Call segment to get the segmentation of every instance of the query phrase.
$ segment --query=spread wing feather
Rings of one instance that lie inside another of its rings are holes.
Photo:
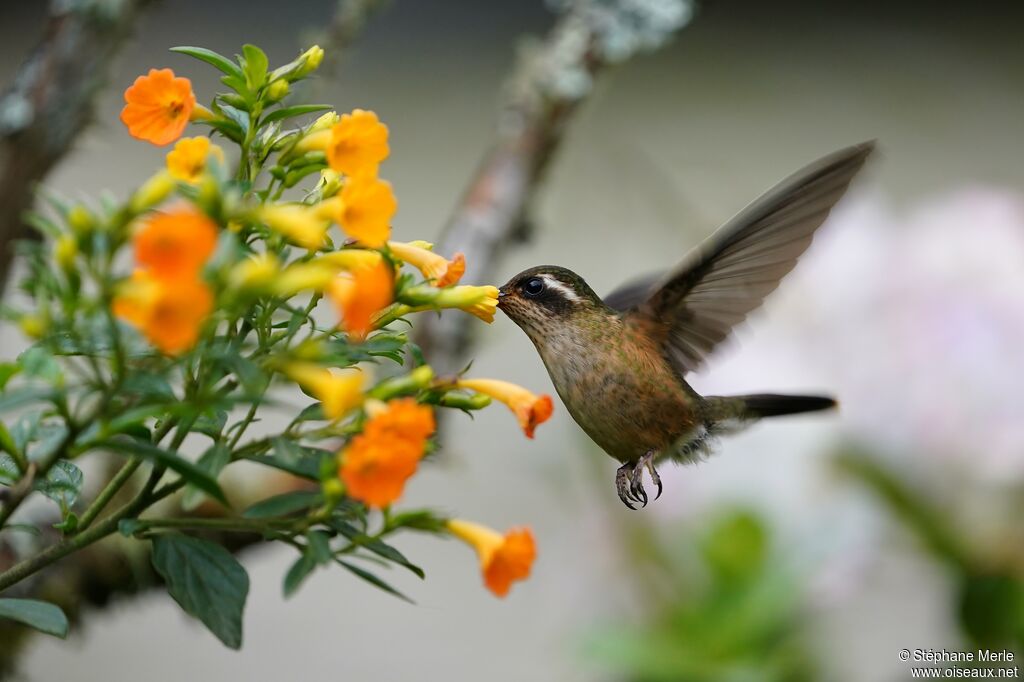
[[[815,230],[822,224],[874,148],[874,142],[866,142],[831,154],[797,172],[759,198],[690,252],[678,266],[666,275],[649,275],[617,289],[604,300],[606,304],[636,321],[652,327],[661,334],[668,354],[677,370],[682,374],[695,370],[720,342],[775,289],[810,244]]]

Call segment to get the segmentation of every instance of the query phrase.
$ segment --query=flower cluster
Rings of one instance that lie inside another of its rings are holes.
[[[337,439],[334,457],[318,462],[317,471],[326,505],[316,518],[335,518],[347,500],[387,514],[434,445],[435,407],[478,409],[497,399],[509,406],[527,437],[553,413],[551,399],[498,379],[435,377],[427,364],[375,383],[357,361],[403,351],[406,341],[388,326],[419,311],[455,308],[491,323],[497,304],[496,287],[459,285],[467,265],[462,252],[445,258],[429,242],[392,240],[392,221],[399,207],[391,184],[379,176],[390,153],[389,130],[374,111],[358,109],[340,115],[319,105],[284,106],[291,84],[315,71],[323,52],[313,47],[293,62],[271,72],[259,49],[247,45],[237,63],[200,48],[175,48],[219,68],[232,92],[215,96],[209,107],[197,103],[190,81],[165,68],[140,76],[126,91],[121,119],[133,137],[159,146],[174,144],[162,169],[131,197],[120,237],[133,243],[136,271],[118,282],[110,309],[170,362],[200,363],[224,347],[266,375],[286,378],[318,402],[299,416],[283,437],[299,443],[293,451],[305,454],[316,440]],[[527,578],[535,555],[534,539],[527,528],[504,535],[465,521],[449,520],[434,527],[470,543],[479,553],[486,587],[503,597],[513,581]],[[238,172],[231,177],[224,151],[207,136],[182,137],[190,121],[239,146]],[[332,304],[336,328],[319,329],[311,315],[321,298]],[[289,198],[287,192],[310,176],[317,181],[298,198]],[[294,121],[315,111],[320,116],[300,126]],[[310,430],[302,427],[320,419],[324,424]]]

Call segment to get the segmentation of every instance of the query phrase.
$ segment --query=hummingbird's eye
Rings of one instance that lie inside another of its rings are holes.
[[[544,291],[545,285],[543,280],[539,278],[532,278],[526,282],[522,287],[523,292],[528,296],[534,297],[537,296]]]

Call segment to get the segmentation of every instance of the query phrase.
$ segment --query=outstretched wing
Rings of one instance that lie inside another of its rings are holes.
[[[606,304],[660,334],[673,364],[680,373],[692,372],[748,313],[755,309],[793,267],[811,242],[814,232],[824,221],[874,148],[874,142],[867,142],[832,153],[797,172],[759,198],[690,252],[678,266],[666,275],[652,275],[632,282],[611,293],[605,300]]]

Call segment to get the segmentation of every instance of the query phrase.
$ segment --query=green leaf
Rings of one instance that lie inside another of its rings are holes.
[[[307,406],[303,409],[295,419],[297,423],[308,421],[322,421],[326,419],[326,417],[323,412],[323,407],[321,403],[317,402]]]
[[[268,67],[268,59],[265,53],[258,46],[247,44],[242,47],[244,60],[244,70],[248,85],[252,90],[256,90],[265,84]]]
[[[249,578],[245,570],[227,550],[213,542],[178,534],[164,534],[153,537],[152,564],[165,581],[169,593],[184,611],[197,618],[228,647],[238,650],[242,642],[242,616],[249,589]]]
[[[273,450],[271,454],[266,456],[246,456],[245,459],[279,469],[310,480],[319,480],[321,462],[326,458],[330,458],[334,456],[331,451],[300,445],[287,438],[279,436],[273,439]]]
[[[287,572],[284,578],[283,585],[283,593],[286,598],[292,596],[297,590],[302,583],[312,572],[317,567],[317,563],[310,553],[304,552],[292,565]]]
[[[295,491],[277,495],[253,504],[243,512],[242,516],[246,518],[263,518],[283,516],[306,510],[322,502],[322,498],[319,493],[311,491]]]
[[[225,137],[237,143],[241,143],[243,141],[245,134],[243,130],[239,125],[232,121],[220,119],[197,121],[196,123],[208,125],[220,133]]]
[[[328,535],[322,531],[315,530],[307,533],[308,550],[315,561],[319,564],[323,565],[331,562],[333,558],[333,554],[331,549]]]
[[[266,125],[275,122],[311,113],[333,109],[331,105],[313,104],[305,104],[286,107],[275,110],[265,116],[261,125]]]
[[[189,46],[177,46],[170,48],[170,51],[187,55],[208,63],[226,74],[240,78],[243,77],[243,73],[239,66],[227,58],[211,50],[205,48]]]
[[[15,484],[21,477],[21,473],[15,461],[10,455],[4,453],[0,455],[0,485],[11,486]]]
[[[330,525],[344,535],[354,544],[370,551],[379,556],[406,568],[422,579],[425,578],[425,573],[420,567],[410,562],[400,551],[378,539],[373,538],[361,532],[350,524],[344,521],[333,519]]]
[[[63,638],[67,635],[69,626],[68,619],[59,607],[51,603],[28,599],[12,599],[0,598],[0,618],[5,618],[19,622],[44,633]]]
[[[10,411],[25,404],[33,402],[50,401],[56,396],[55,390],[48,388],[44,388],[29,386],[5,391],[0,397],[0,412]]]
[[[222,471],[231,461],[231,451],[223,443],[215,443],[204,452],[196,462],[197,467],[208,473],[215,481]],[[198,487],[190,485],[185,488],[182,500],[182,508],[187,511],[191,511],[200,505],[206,494]]]
[[[64,424],[48,423],[40,425],[33,435],[34,442],[25,446],[26,453],[29,459],[40,461],[50,457],[65,445],[68,439],[68,430]]]
[[[64,378],[59,364],[50,351],[41,346],[36,345],[23,352],[18,358],[18,362],[26,376],[42,379],[51,383],[58,383]]]
[[[334,560],[355,575],[374,586],[407,602],[414,604],[414,602],[406,596],[386,582],[374,574],[362,568],[337,558]]]
[[[237,108],[225,103],[219,103],[218,108],[225,116],[238,126],[244,136],[248,133],[250,122],[249,114]]]
[[[58,460],[51,468],[44,479],[37,479],[34,483],[34,489],[66,508],[72,506],[79,497],[83,481],[82,471],[72,462],[65,460]]]
[[[236,375],[245,393],[251,396],[260,396],[265,392],[270,380],[269,376],[261,369],[259,365],[240,355],[234,354],[222,358],[225,362]]]
[[[214,478],[195,463],[180,457],[174,453],[154,445],[133,439],[125,438],[119,438],[104,442],[102,446],[106,449],[125,454],[141,457],[167,467],[180,475],[187,481],[224,505],[230,506],[223,492]]]
[[[132,371],[125,379],[122,386],[122,393],[173,402],[176,398],[173,389],[165,377],[158,374],[138,371]]]
[[[0,363],[0,392],[4,389],[11,378],[21,371],[19,366],[15,363],[9,362]]]
[[[432,512],[428,510],[416,510],[396,514],[391,517],[388,524],[388,528],[407,528],[425,532],[438,533],[445,533],[446,523],[445,519],[438,517]]]
[[[215,439],[218,439],[227,422],[228,414],[225,410],[211,408],[201,413],[192,426],[192,430],[203,434]]]

